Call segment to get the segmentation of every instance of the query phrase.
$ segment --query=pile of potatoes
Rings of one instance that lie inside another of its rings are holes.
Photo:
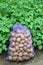
[[[22,31],[18,30],[17,29],[17,33],[16,33],[12,31],[10,37],[11,35],[10,39],[10,43],[9,47],[8,51],[9,49],[9,54],[8,59],[14,61],[21,61],[31,59],[29,58],[33,57],[33,53],[32,55],[33,51],[32,44],[32,40],[31,35],[29,30],[27,30],[27,33],[23,33]]]

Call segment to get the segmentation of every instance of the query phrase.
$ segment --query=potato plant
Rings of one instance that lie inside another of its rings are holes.
[[[7,40],[9,39],[10,33],[12,29],[12,27],[15,23],[16,24],[20,23],[26,26],[31,30],[33,43],[34,47],[38,47],[38,49],[42,49],[43,47],[43,0],[0,0],[0,54],[3,50],[7,50],[7,46],[8,44]]]

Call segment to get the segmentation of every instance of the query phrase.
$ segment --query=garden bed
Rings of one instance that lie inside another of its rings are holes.
[[[41,51],[37,50],[36,52],[36,56],[34,58],[27,61],[19,62],[14,62],[6,61],[5,59],[6,53],[1,54],[0,57],[0,65],[13,65],[11,64],[16,65],[43,65],[43,51]]]

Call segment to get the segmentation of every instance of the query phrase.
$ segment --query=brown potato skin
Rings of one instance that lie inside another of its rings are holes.
[[[32,58],[32,53],[33,49],[31,48],[32,42],[31,36],[29,31],[27,29],[27,33],[25,34],[21,31],[20,30],[16,31],[19,32],[15,34],[13,31],[11,34],[12,37],[10,39],[11,44],[10,45],[10,49],[9,47],[11,53],[12,52],[11,54],[10,52],[9,59],[10,60],[17,61],[21,61],[30,59],[31,56]]]

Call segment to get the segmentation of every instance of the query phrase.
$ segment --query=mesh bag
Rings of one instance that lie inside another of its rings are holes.
[[[8,41],[10,41],[8,49],[8,53],[6,59],[7,60],[16,61],[20,61],[27,60],[33,57],[34,57],[34,48],[32,44],[32,39],[30,31],[27,27],[20,24],[15,24],[13,27],[13,29],[11,33],[10,34],[10,40]]]

